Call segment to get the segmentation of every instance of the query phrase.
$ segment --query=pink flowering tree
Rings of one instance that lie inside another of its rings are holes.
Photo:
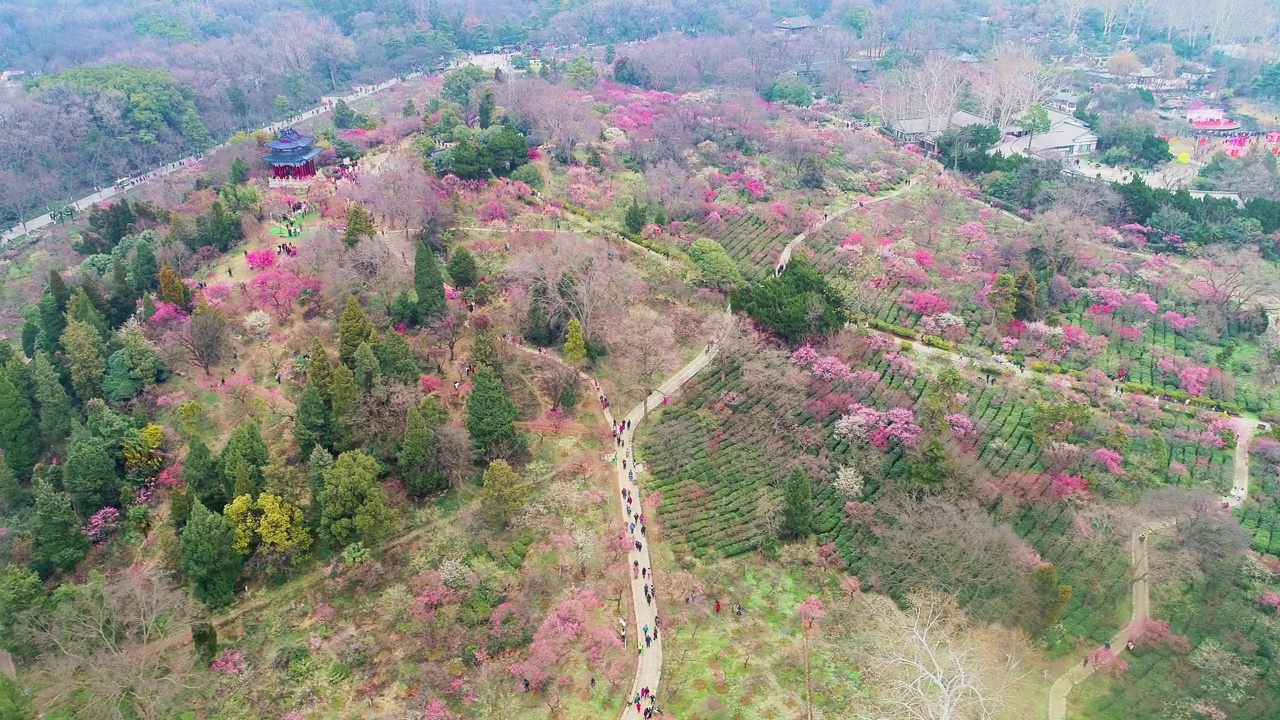
[[[1079,475],[1071,475],[1059,473],[1050,476],[1050,488],[1051,496],[1056,500],[1084,495],[1087,491],[1088,484],[1086,479]]]
[[[1280,593],[1270,590],[1260,592],[1257,601],[1261,604],[1274,610],[1280,610]]]
[[[919,315],[933,315],[945,312],[950,308],[950,301],[939,294],[931,291],[921,291],[913,294],[908,302],[907,306],[910,311]]]
[[[1135,645],[1151,647],[1163,644],[1168,645],[1185,653],[1190,650],[1189,640],[1185,636],[1172,632],[1167,621],[1154,618],[1147,618],[1136,621],[1130,628],[1130,639]]]
[[[824,604],[814,596],[810,596],[799,604],[798,609],[799,614],[806,628],[811,628],[815,622],[821,620],[825,613]]]
[[[453,720],[457,716],[450,711],[448,707],[441,698],[436,697],[429,700],[423,709],[422,720]]]
[[[296,305],[305,303],[320,293],[320,282],[318,278],[300,276],[291,269],[283,267],[274,267],[260,273],[247,284],[247,290],[250,300],[255,306],[269,310],[282,321],[288,318]]]
[[[248,251],[245,256],[250,269],[259,270],[265,269],[275,265],[277,258],[275,252],[268,248],[261,248],[256,250]]]
[[[1171,310],[1167,310],[1159,317],[1172,329],[1179,334],[1183,334],[1187,329],[1196,324],[1197,320],[1195,315],[1182,315],[1175,311]]]
[[[246,666],[243,652],[232,648],[225,648],[222,654],[212,662],[210,668],[216,671],[228,674],[239,675],[244,673]]]
[[[1120,464],[1124,459],[1123,455],[1113,450],[1106,448],[1100,448],[1094,451],[1094,459],[1100,464],[1105,467],[1107,471],[1115,475],[1123,475],[1126,474]]]
[[[582,589],[551,608],[533,637],[524,658],[510,664],[507,669],[511,676],[528,680],[532,686],[547,688],[557,684],[557,671],[562,670],[571,659],[584,658],[589,669],[609,674],[608,666],[615,664],[623,644],[610,623],[603,619],[603,604],[593,591]]]
[[[1118,676],[1128,670],[1128,664],[1117,656],[1113,650],[1101,647],[1087,653],[1086,658],[1087,664],[1096,668],[1099,672],[1103,672]]]
[[[113,507],[105,507],[92,514],[82,529],[83,534],[96,544],[104,543],[119,526],[121,517],[119,510]]]
[[[854,442],[866,441],[882,450],[887,448],[888,441],[892,439],[907,447],[913,447],[922,429],[914,421],[914,416],[910,408],[894,408],[887,411],[882,411],[857,403],[849,405],[849,413],[843,416],[835,423],[835,436]]]
[[[955,437],[962,439],[967,439],[974,435],[975,429],[973,422],[965,415],[961,413],[951,413],[944,416]]]

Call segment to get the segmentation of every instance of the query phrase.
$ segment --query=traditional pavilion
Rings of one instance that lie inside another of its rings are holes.
[[[292,128],[283,131],[278,139],[264,143],[270,152],[262,156],[262,160],[273,167],[273,178],[283,180],[312,178],[316,172],[315,157],[320,154],[321,148],[314,146],[314,136],[302,135]]]

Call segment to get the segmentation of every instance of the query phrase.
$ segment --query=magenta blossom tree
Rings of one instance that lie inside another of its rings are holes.
[[[245,254],[246,260],[250,268],[256,270],[266,269],[275,265],[277,259],[275,252],[268,248],[261,248],[255,250],[249,251]]]
[[[798,605],[798,611],[801,618],[807,628],[811,628],[815,622],[821,619],[825,613],[824,604],[814,596],[810,596]]]

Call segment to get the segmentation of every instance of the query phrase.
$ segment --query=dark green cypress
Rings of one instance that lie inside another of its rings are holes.
[[[417,297],[418,321],[426,324],[435,318],[443,316],[447,309],[446,302],[439,264],[430,248],[425,243],[419,242],[415,245],[414,282]]]

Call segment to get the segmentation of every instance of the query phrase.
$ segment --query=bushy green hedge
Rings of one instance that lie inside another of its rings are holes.
[[[917,334],[913,329],[872,318],[867,320],[868,326],[874,329],[901,337],[913,340],[917,338]]]
[[[1211,409],[1215,408],[1230,413],[1239,414],[1244,410],[1239,403],[1221,401],[1201,396],[1194,396],[1181,389],[1171,389],[1133,382],[1125,382],[1120,387],[1126,392],[1137,392],[1155,397],[1166,396],[1173,400],[1185,401],[1190,399],[1190,404],[1197,407]]]
[[[938,336],[925,334],[921,336],[920,341],[925,345],[947,351],[953,351],[956,346],[954,342],[945,339]]]

